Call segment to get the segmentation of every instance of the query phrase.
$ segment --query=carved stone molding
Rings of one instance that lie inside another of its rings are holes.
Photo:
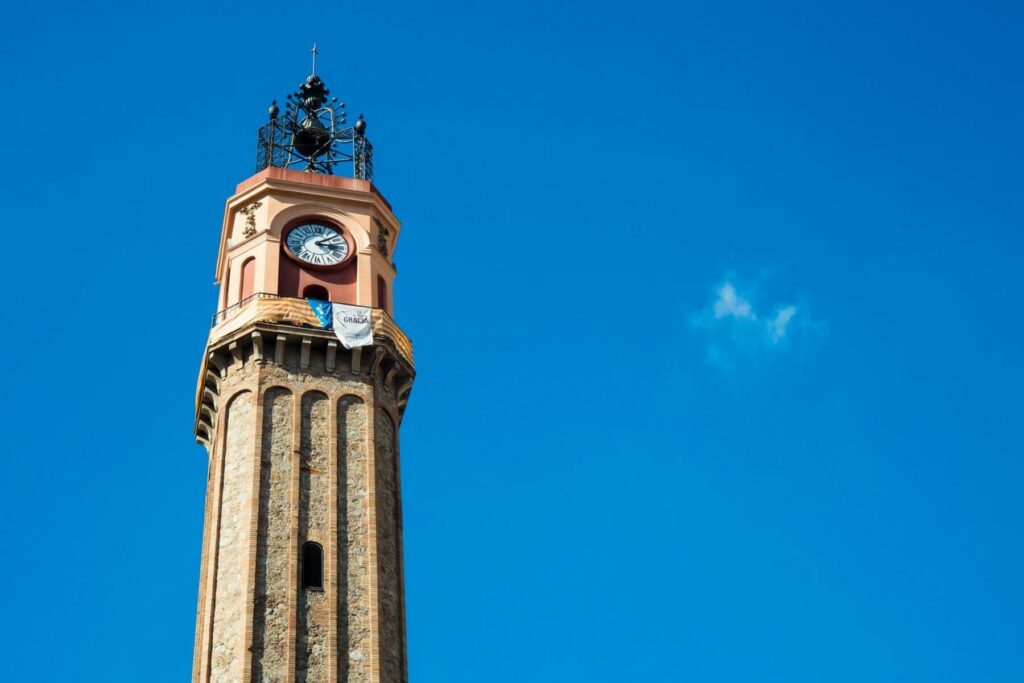
[[[240,212],[246,216],[246,223],[243,232],[243,236],[247,238],[256,234],[255,211],[261,207],[261,201],[256,201],[239,210]]]
[[[377,228],[377,240],[376,244],[378,249],[385,257],[389,256],[388,238],[391,235],[389,230],[379,219],[373,218]]]

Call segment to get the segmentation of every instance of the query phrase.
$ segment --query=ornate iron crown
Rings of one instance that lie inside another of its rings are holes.
[[[320,77],[314,73],[301,84],[296,92],[289,94],[282,113],[274,99],[269,109],[270,120],[259,129],[256,159],[256,172],[271,166],[285,168],[301,168],[305,171],[332,175],[339,164],[353,164],[352,178],[372,180],[372,146],[366,136],[366,122],[361,114],[353,126],[348,126],[344,103],[339,103],[336,96],[328,100],[330,92]]]

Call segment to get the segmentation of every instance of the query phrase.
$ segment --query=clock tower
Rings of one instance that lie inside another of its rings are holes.
[[[200,371],[197,393],[195,434],[209,458],[193,674],[193,683],[402,683],[407,681],[398,432],[414,378],[412,346],[394,320],[394,250],[401,229],[390,204],[372,182],[372,150],[362,116],[349,126],[343,106],[330,93],[315,70],[280,109],[275,102],[258,134],[256,174],[240,183],[226,204],[216,265],[219,297]]]

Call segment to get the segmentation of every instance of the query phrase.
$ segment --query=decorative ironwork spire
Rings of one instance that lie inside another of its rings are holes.
[[[361,114],[354,125],[348,127],[344,102],[339,103],[337,97],[328,98],[330,91],[316,72],[316,64],[319,51],[315,43],[310,51],[313,57],[313,71],[294,93],[288,95],[283,114],[274,99],[268,111],[270,120],[258,130],[256,172],[271,166],[286,168],[300,168],[309,172],[333,174],[339,164],[353,164],[352,178],[371,180],[372,176],[372,146],[365,135],[366,123]]]

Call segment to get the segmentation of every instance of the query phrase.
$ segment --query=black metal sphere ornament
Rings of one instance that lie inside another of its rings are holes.
[[[259,129],[256,170],[260,171],[268,167],[299,168],[308,172],[332,174],[338,164],[352,163],[352,178],[369,180],[372,176],[372,146],[365,136],[366,122],[361,114],[354,126],[347,126],[345,104],[332,97],[322,78],[316,74],[316,49],[314,45],[314,70],[298,87],[296,91],[287,95],[283,113],[274,99],[268,111],[271,120]]]

